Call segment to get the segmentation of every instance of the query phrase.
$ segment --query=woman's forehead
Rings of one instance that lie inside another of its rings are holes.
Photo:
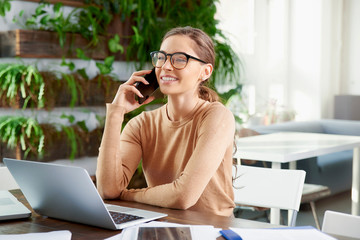
[[[195,42],[189,37],[184,35],[175,35],[167,38],[163,41],[161,45],[160,50],[164,51],[167,53],[181,52],[185,52],[189,54],[196,54],[194,50],[193,50],[195,46]]]

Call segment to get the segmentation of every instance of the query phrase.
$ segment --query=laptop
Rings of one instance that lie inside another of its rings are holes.
[[[167,216],[167,214],[108,204],[104,203],[97,190],[88,173],[85,169],[78,167],[60,165],[56,164],[4,158],[3,161],[20,187],[25,197],[35,212],[53,218],[85,224],[113,230],[120,229],[146,222]]]
[[[9,191],[5,190],[1,190],[0,193],[0,221],[3,220],[9,220],[16,219],[27,218],[31,216],[31,211],[15,198]]]

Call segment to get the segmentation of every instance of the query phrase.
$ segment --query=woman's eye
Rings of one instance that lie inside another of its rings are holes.
[[[186,59],[182,58],[177,58],[176,57],[175,62],[182,63],[186,62]]]

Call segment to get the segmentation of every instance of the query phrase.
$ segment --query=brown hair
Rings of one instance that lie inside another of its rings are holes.
[[[215,66],[215,54],[214,45],[212,40],[206,33],[199,29],[188,26],[184,27],[180,27],[174,28],[167,32],[164,37],[163,41],[171,36],[178,35],[182,35],[187,36],[193,40],[196,44],[196,47],[194,47],[194,50],[199,57],[199,58],[208,63],[212,64],[212,66]],[[200,98],[210,102],[220,101],[218,94],[213,90],[207,86],[209,79],[206,79],[200,83],[198,94]]]

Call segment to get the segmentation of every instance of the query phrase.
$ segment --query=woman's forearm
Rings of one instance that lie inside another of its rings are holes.
[[[121,160],[119,157],[120,145],[120,141],[121,127],[123,122],[124,116],[124,109],[119,106],[107,104],[107,110],[105,127],[98,156],[96,176],[97,186],[98,190],[100,194],[103,198],[115,198],[119,196],[121,190],[118,185],[119,179],[121,177],[122,173],[119,171],[122,165]]]

